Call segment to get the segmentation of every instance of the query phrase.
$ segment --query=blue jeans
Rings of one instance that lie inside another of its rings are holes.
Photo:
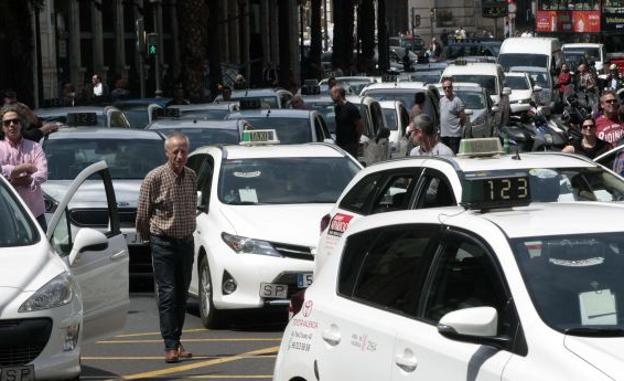
[[[194,260],[194,243],[192,237],[182,240],[161,236],[151,235],[150,243],[154,276],[158,290],[158,304],[161,334],[163,338],[166,350],[178,348],[186,313],[186,302],[192,274],[192,267]]]

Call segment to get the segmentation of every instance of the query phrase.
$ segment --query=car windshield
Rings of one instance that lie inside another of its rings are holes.
[[[370,80],[364,80],[360,79],[356,80],[353,79],[345,80],[344,79],[340,81],[341,84],[345,84],[349,86],[353,94],[359,94],[363,88],[371,84]]]
[[[527,73],[533,82],[534,84],[538,85],[544,89],[545,90],[551,89],[550,88],[548,78],[548,74],[544,72],[527,72]]]
[[[498,56],[498,63],[507,69],[514,66],[523,66],[548,68],[548,56],[540,54],[514,53],[503,53]]]
[[[391,130],[398,130],[398,123],[396,111],[394,108],[390,109],[389,108],[385,108],[383,109],[382,109],[386,122],[386,126]]]
[[[285,144],[298,144],[312,142],[310,118],[268,117],[254,117],[252,118],[244,116],[242,118],[249,122],[253,127],[255,129],[275,129],[277,133],[280,143]]]
[[[40,236],[33,222],[18,199],[9,189],[8,185],[4,182],[0,181],[0,225],[3,227],[0,230],[0,247],[8,247],[32,245],[40,240]],[[9,253],[10,249],[4,252]]]
[[[621,270],[624,266],[624,232],[584,235],[565,235],[511,239],[510,243],[533,303],[544,322],[554,329],[571,335],[588,336],[624,336],[624,313],[620,308],[624,303],[624,281]]]
[[[163,141],[159,139],[74,139],[70,138],[64,139],[47,139],[43,146],[48,162],[48,180],[72,180],[86,167],[101,160],[106,160],[112,178],[121,180],[128,179],[143,179],[149,171],[163,164],[166,160],[164,153]]]
[[[306,106],[320,113],[323,118],[330,132],[331,133],[335,133],[336,128],[335,117],[335,106],[333,102],[329,103],[306,103]]]
[[[248,100],[259,100],[261,104],[262,108],[270,108],[272,109],[279,108],[278,99],[276,96],[267,96],[265,97],[244,97],[236,98],[232,97],[231,100],[235,101],[239,101],[243,99]]]
[[[441,77],[441,73],[416,73],[410,75],[410,81],[418,82],[422,82],[426,84],[429,83],[435,84],[435,83],[439,82]]]
[[[208,145],[237,145],[240,141],[240,135],[237,129],[213,128],[160,128],[155,130],[167,135],[169,135],[175,132],[181,132],[189,138],[190,144],[189,152],[193,152],[196,148]]]
[[[509,87],[513,90],[529,90],[530,88],[529,84],[526,78],[527,77],[511,76],[506,76],[505,79],[505,87]]]
[[[129,108],[123,110],[124,113],[130,124],[131,128],[140,129],[144,129],[149,123],[149,117],[147,109],[147,106],[139,106],[135,107]]]
[[[463,102],[466,109],[483,109],[487,108],[485,99],[482,93],[473,91],[468,91],[456,89],[455,93],[462,102]]]
[[[601,201],[601,202],[624,201],[624,180],[600,167],[586,167],[582,168],[541,168],[521,170],[513,173],[522,173],[529,177],[532,201],[549,202]],[[506,176],[509,171],[503,170],[487,171],[487,177]],[[466,172],[466,176],[472,175],[477,176],[478,172]],[[480,171],[482,176],[484,171]]]
[[[580,48],[576,47],[574,48],[569,48],[564,50],[564,54],[567,59],[567,56],[572,54],[576,55],[583,56],[587,55],[592,60],[597,61],[601,61],[600,56],[600,49],[598,48],[586,47],[588,48]]]
[[[335,203],[344,188],[359,169],[353,161],[345,157],[313,157],[295,158],[263,158],[227,160],[223,162],[218,187],[218,197],[224,203],[234,205],[280,204],[329,203]]]
[[[496,77],[492,75],[473,75],[461,74],[452,75],[454,81],[459,82],[476,83],[487,90],[489,94],[498,94],[498,91],[496,89]]]

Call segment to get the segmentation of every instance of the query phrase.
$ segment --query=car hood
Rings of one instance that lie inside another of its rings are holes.
[[[106,196],[104,190],[103,182],[99,180],[86,180],[80,187],[74,196],[71,203],[72,207],[87,206],[91,207],[106,206]],[[143,180],[114,180],[113,185],[117,202],[119,207],[137,207],[139,191]],[[72,184],[72,180],[49,180],[42,185],[43,191],[50,197],[57,201],[61,201],[67,191]]]
[[[67,270],[67,267],[63,264],[63,260],[50,250],[44,236],[39,243],[34,245],[19,247],[4,248],[0,249],[0,310],[18,294],[24,291],[35,291],[60,273]]]
[[[242,206],[222,205],[221,212],[234,228],[237,235],[252,238],[273,242],[311,247],[316,247],[320,236],[320,219],[331,210],[333,203],[313,204],[265,205],[254,206],[248,205]]]
[[[526,99],[530,99],[532,94],[531,90],[513,90],[509,96],[510,101],[512,102],[517,100]]]
[[[604,373],[613,379],[621,381],[624,380],[624,374],[622,370],[624,363],[624,341],[622,337],[602,338],[570,336],[565,336],[564,344],[567,349]]]

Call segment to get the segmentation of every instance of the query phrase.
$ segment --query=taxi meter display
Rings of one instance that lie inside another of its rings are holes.
[[[530,191],[530,183],[527,173],[511,173],[494,177],[487,176],[487,173],[467,173],[464,178],[462,192],[462,200],[461,204],[469,208],[483,209],[502,208],[516,206],[526,206],[531,202]]]

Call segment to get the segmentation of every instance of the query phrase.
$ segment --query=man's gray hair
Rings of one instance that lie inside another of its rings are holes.
[[[164,147],[166,151],[172,140],[184,140],[186,143],[187,147],[190,147],[190,141],[188,137],[184,134],[180,132],[175,132],[165,138]]]

